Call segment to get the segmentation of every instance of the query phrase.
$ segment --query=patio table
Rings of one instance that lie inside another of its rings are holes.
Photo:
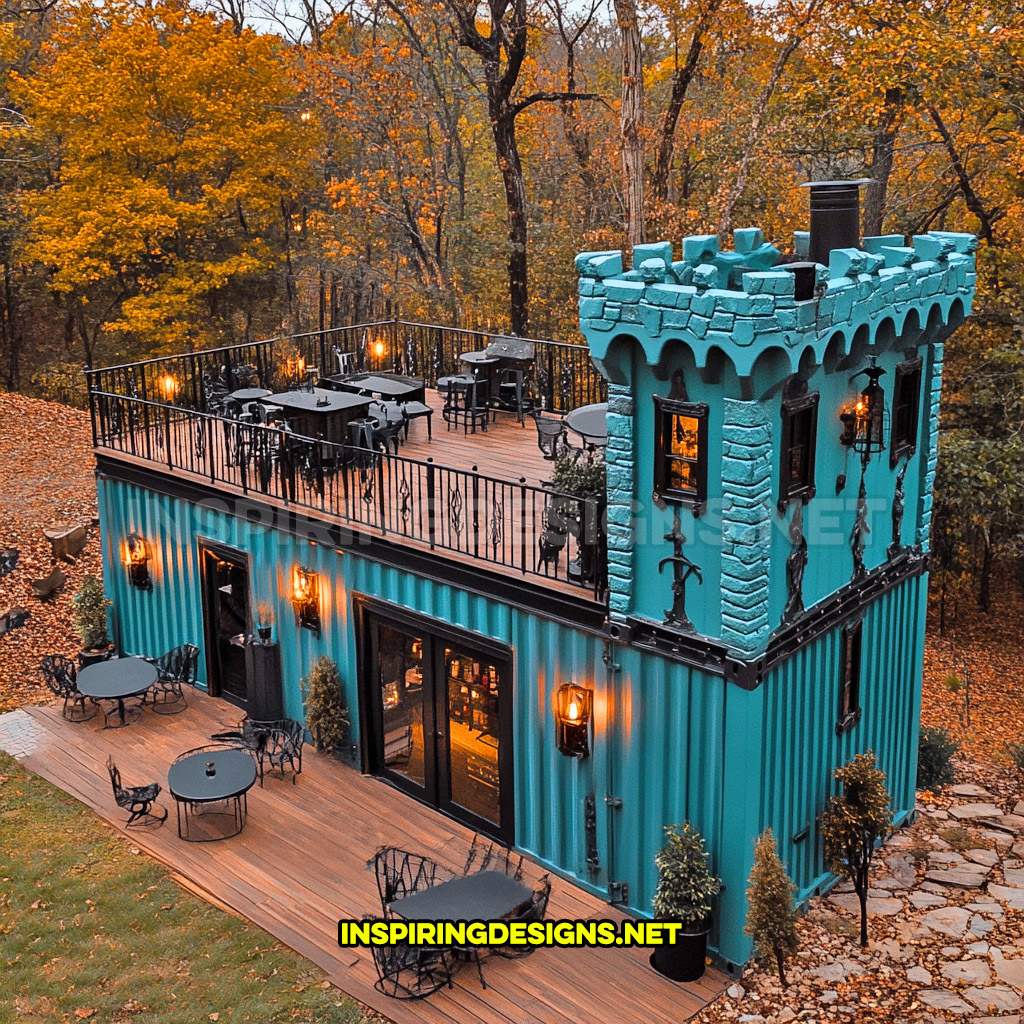
[[[580,436],[587,447],[605,447],[607,443],[607,421],[608,403],[597,403],[579,407],[569,412],[564,419],[566,426]]]
[[[239,834],[244,827],[247,813],[247,792],[255,784],[257,777],[256,762],[251,754],[242,749],[219,749],[198,752],[173,763],[168,771],[168,790],[176,801],[179,837],[186,841],[204,842],[227,838]],[[196,805],[222,802],[233,801],[234,831],[225,835],[202,838],[191,838],[189,826],[190,810],[194,816]],[[211,764],[213,769],[213,775],[207,769]]]
[[[314,439],[318,438],[339,445],[345,444],[348,439],[348,423],[352,420],[366,416],[369,410],[370,398],[352,393],[316,388],[312,391],[294,391],[271,395],[264,399],[265,403],[280,407],[295,433]]]
[[[242,405],[262,399],[271,395],[271,391],[268,389],[256,387],[237,389],[227,396]]]
[[[524,905],[529,903],[533,896],[532,890],[521,882],[501,871],[482,871],[463,876],[459,876],[435,886],[424,889],[390,903],[388,907],[389,912],[408,921],[424,921],[501,920],[512,915]]]
[[[401,402],[410,400],[423,401],[425,386],[423,379],[381,374],[362,374],[348,377],[337,375],[324,379],[334,389],[367,395],[376,395],[386,400],[393,400]]]
[[[77,682],[79,692],[99,706],[104,714],[104,728],[118,728],[127,724],[125,716],[125,699],[144,695],[158,680],[158,669],[144,658],[128,657],[99,662],[88,666],[79,672]],[[100,701],[117,701],[119,724],[112,727],[107,711],[101,706]]]

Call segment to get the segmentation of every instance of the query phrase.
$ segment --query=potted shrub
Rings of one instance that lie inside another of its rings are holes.
[[[112,603],[105,596],[102,580],[95,576],[87,576],[73,599],[74,623],[83,645],[79,655],[79,663],[82,668],[110,657],[114,649],[108,634],[107,610]]]
[[[606,467],[602,457],[592,454],[582,459],[578,454],[557,458],[551,482],[551,489],[559,495],[581,499],[577,502],[561,501],[558,511],[564,516],[569,532],[578,540],[579,562],[577,566],[570,566],[569,577],[575,576],[584,582],[598,583],[598,574],[603,572],[605,561],[603,554],[606,542],[602,519],[606,503]]]
[[[315,749],[322,752],[333,752],[345,745],[348,739],[350,727],[349,713],[336,663],[327,656],[320,656],[313,665],[309,673],[302,681],[302,692],[307,726],[313,738]]]
[[[257,605],[257,622],[256,631],[261,643],[267,644],[271,642],[272,628],[274,620],[273,610],[270,604],[264,601],[259,601]]]
[[[658,920],[680,922],[683,926],[674,943],[656,946],[651,957],[651,965],[670,980],[686,982],[697,980],[704,973],[711,914],[711,901],[721,888],[721,881],[710,872],[703,838],[696,828],[687,822],[682,825],[665,826],[666,844],[655,857],[659,875],[653,905]]]

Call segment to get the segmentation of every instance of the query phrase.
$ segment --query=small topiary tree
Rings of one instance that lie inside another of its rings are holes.
[[[868,946],[867,920],[867,898],[869,870],[877,841],[885,837],[891,829],[892,819],[889,796],[885,787],[886,774],[876,767],[875,755],[869,751],[857,755],[846,765],[834,771],[834,777],[842,787],[841,795],[830,797],[820,820],[826,861],[830,870],[839,877],[851,880],[860,902],[861,916],[860,946]]]
[[[951,784],[954,779],[952,760],[959,750],[959,745],[943,727],[925,727],[920,730],[917,777],[916,781],[918,789],[928,789]]]
[[[764,959],[774,956],[781,985],[786,988],[785,962],[798,950],[794,896],[796,890],[777,854],[776,841],[769,827],[755,841],[754,863],[749,877],[747,891],[748,911],[745,932],[753,938],[759,958]]]
[[[301,683],[307,725],[313,737],[315,749],[322,752],[330,752],[342,746],[348,738],[350,727],[349,713],[336,663],[327,656],[320,656]]]
[[[656,855],[655,859],[659,874],[653,905],[658,918],[682,920],[686,931],[702,931],[711,911],[711,900],[721,889],[720,879],[710,874],[703,836],[687,821],[683,825],[665,826],[666,844]]]
[[[106,599],[102,582],[98,577],[90,575],[85,578],[73,599],[74,623],[85,650],[100,650],[110,646],[107,624],[107,609],[113,603]]]

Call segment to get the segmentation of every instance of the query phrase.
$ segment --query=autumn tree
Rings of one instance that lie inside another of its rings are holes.
[[[794,898],[795,888],[778,856],[775,837],[769,827],[755,841],[754,863],[748,881],[747,896],[748,910],[745,931],[753,939],[759,956],[764,959],[774,958],[781,985],[787,987],[785,969],[786,960],[797,952],[798,944]]]
[[[443,0],[453,19],[459,43],[477,55],[482,72],[489,120],[499,173],[503,184],[508,224],[508,277],[510,326],[512,331],[521,336],[527,334],[529,318],[528,287],[528,241],[529,229],[526,184],[517,134],[517,118],[535,104],[597,99],[595,94],[548,90],[521,90],[530,35],[526,0],[491,0],[479,11],[486,16],[478,18],[478,6],[463,0]]]
[[[860,945],[866,948],[868,944],[867,920],[867,900],[869,873],[877,842],[887,836],[892,826],[892,817],[885,773],[876,767],[875,755],[871,751],[857,755],[832,775],[841,785],[841,794],[830,797],[819,820],[826,862],[830,871],[840,877],[851,881],[859,900],[861,915]]]
[[[35,225],[25,255],[48,268],[47,285],[66,310],[90,363],[96,358],[101,337],[115,333],[143,341],[146,353],[231,338],[239,312],[246,335],[257,307],[276,299],[275,272],[282,262],[281,242],[299,214],[297,195],[308,183],[311,139],[295,108],[296,94],[276,53],[278,43],[270,36],[241,32],[174,1],[142,7],[125,0],[116,0],[99,8],[89,3],[71,7],[43,54],[48,58],[33,76],[19,78],[16,91],[36,129],[50,141],[46,158],[56,187],[27,195],[24,207]]]

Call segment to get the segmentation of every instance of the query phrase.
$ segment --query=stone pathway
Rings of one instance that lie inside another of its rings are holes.
[[[27,712],[20,708],[0,715],[0,750],[20,759],[34,751],[42,731]]]
[[[858,947],[859,903],[849,884],[815,900],[800,924],[801,950],[789,970],[789,986],[785,991],[770,970],[751,969],[718,1001],[696,1018],[704,1024],[735,1020],[748,1024],[769,1024],[879,1021],[906,1024],[958,1021],[968,1024],[1024,1024],[1024,805],[1016,778],[987,769],[986,787],[974,782],[955,786],[941,794],[919,793],[918,821],[894,835],[876,857],[868,896],[871,942],[867,951]]]

